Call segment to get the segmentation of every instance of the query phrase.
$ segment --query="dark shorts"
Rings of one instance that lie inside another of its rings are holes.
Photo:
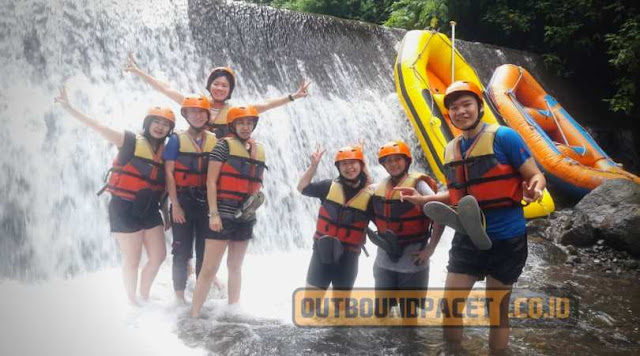
[[[110,201],[108,206],[110,225],[110,229],[112,233],[131,233],[154,228],[154,227],[163,225],[163,221],[159,210],[153,209],[143,216],[139,216],[133,212],[133,202],[129,201],[113,196]]]
[[[326,289],[332,284],[334,289],[349,290],[353,288],[358,271],[358,263],[359,253],[349,250],[345,250],[337,263],[329,264],[322,264],[315,248],[309,265],[306,282],[315,287]]]
[[[527,235],[503,240],[493,240],[493,245],[490,249],[485,251],[477,249],[468,236],[456,233],[453,239],[451,248],[449,252],[449,262],[447,268],[448,272],[465,274],[475,276],[480,280],[484,279],[486,276],[490,276],[504,284],[512,284],[516,282],[521,274],[528,256]]]
[[[429,268],[411,273],[406,273],[394,271],[379,267],[374,265],[373,269],[375,281],[375,288],[378,289],[428,289],[429,273]]]
[[[256,221],[246,222],[237,222],[233,220],[229,219],[222,218],[222,223],[223,229],[219,232],[211,231],[209,228],[209,232],[206,237],[208,239],[220,240],[243,241],[251,239],[253,236],[253,229]]]

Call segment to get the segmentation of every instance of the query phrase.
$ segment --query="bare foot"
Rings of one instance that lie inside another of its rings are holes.
[[[185,291],[176,291],[175,293],[176,299],[179,303],[184,304],[188,304],[185,297],[184,292]]]

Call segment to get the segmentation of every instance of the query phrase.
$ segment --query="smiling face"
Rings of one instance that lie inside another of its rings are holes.
[[[225,75],[221,75],[212,81],[209,90],[214,101],[217,102],[224,102],[228,97],[230,90],[230,84],[228,79]]]
[[[473,126],[478,118],[479,110],[479,104],[476,98],[471,94],[464,94],[452,101],[448,109],[451,120],[454,125],[462,130],[467,130]]]
[[[163,139],[167,136],[170,131],[172,126],[171,122],[165,119],[161,118],[153,118],[149,126],[149,133],[153,138],[158,139]]]
[[[198,129],[203,128],[208,121],[209,120],[208,111],[204,109],[200,108],[195,108],[189,107],[184,109],[184,114],[186,119],[192,127]]]
[[[242,118],[236,119],[233,123],[236,134],[241,140],[245,140],[249,139],[255,127],[255,118],[249,117]]]
[[[346,160],[338,161],[338,168],[340,175],[348,180],[355,180],[360,174],[362,170],[361,163],[359,160],[351,159]]]
[[[398,154],[393,154],[385,157],[383,162],[383,166],[390,175],[390,176],[395,177],[399,176],[405,173],[408,163],[404,155]]]

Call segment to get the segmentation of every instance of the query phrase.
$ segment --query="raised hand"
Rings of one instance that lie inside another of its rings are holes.
[[[307,96],[308,94],[308,89],[311,83],[307,79],[303,79],[299,87],[296,92],[291,95],[295,99],[303,98]]]
[[[525,202],[530,203],[536,201],[542,201],[542,190],[538,188],[538,181],[532,179],[528,185],[526,181],[522,183],[523,189],[523,198]]]
[[[58,96],[54,98],[54,102],[61,105],[65,110],[71,110],[72,108],[69,102],[67,94],[66,89],[63,85],[59,89],[59,94]]]
[[[319,145],[316,146],[316,151],[311,154],[311,165],[315,167],[317,167],[323,155],[325,154],[326,150],[327,149],[321,149],[323,148]]]
[[[132,54],[133,53],[129,53],[127,57],[127,60],[124,66],[123,65],[123,70],[126,72],[131,72],[136,73],[140,71],[140,69],[135,60]]]

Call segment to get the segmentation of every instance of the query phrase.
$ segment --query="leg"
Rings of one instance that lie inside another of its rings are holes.
[[[227,259],[228,275],[229,273],[228,282],[228,286],[229,304],[235,304],[239,301],[241,288],[242,272],[242,264],[248,246],[249,240],[245,240],[241,241],[229,241],[229,251]]]
[[[196,277],[199,275],[202,265],[204,257],[204,253],[206,237],[209,232],[209,219],[206,213],[206,210],[201,210],[203,211],[199,211],[199,216],[198,220],[195,225],[195,250],[196,260],[195,267]],[[224,285],[215,275],[213,281],[213,282],[216,287],[220,289],[224,289]],[[205,207],[201,209],[208,209],[205,205]]]
[[[332,280],[333,288],[337,290],[352,290],[358,273],[358,267],[359,253],[345,250],[338,263],[331,266],[333,267]]]
[[[142,270],[140,278],[140,293],[143,300],[148,300],[152,284],[162,263],[166,257],[166,248],[164,232],[162,224],[150,229],[143,231],[143,244],[147,254],[148,260]]]
[[[453,299],[453,295],[447,291],[449,290],[454,289],[466,289],[465,297],[467,296],[477,279],[477,276],[449,272],[446,277],[444,298],[448,301]],[[448,326],[444,328],[443,334],[446,342],[452,344],[451,346],[458,347],[462,340],[463,331],[462,327],[456,327]],[[462,297],[459,291],[455,291],[455,297]]]
[[[197,280],[193,297],[191,315],[193,317],[198,317],[200,313],[200,310],[205,301],[212,282],[218,270],[222,258],[226,249],[228,242],[227,240],[221,240],[207,239],[205,243],[205,248],[203,265]]]
[[[116,239],[123,259],[122,264],[122,275],[126,293],[131,304],[138,305],[136,294],[136,290],[138,274],[138,269],[142,250],[143,232],[141,231],[131,233],[113,233],[113,235]]]
[[[510,332],[508,311],[512,287],[512,284],[505,284],[490,276],[488,276],[486,285],[487,289],[506,289],[510,291],[508,293],[501,302],[500,307],[500,327],[491,327],[489,334],[489,346],[492,354],[498,354],[506,349],[508,345]]]
[[[188,266],[189,262],[192,257],[193,243],[193,225],[187,211],[185,211],[186,222],[181,224],[172,221],[172,232],[173,236],[172,251],[173,257],[172,274],[174,289],[177,299],[185,303],[184,293],[188,276]]]

